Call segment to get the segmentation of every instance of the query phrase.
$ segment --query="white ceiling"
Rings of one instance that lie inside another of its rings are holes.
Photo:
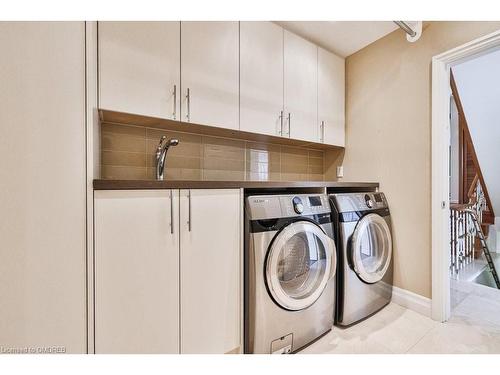
[[[346,57],[352,54],[397,29],[399,27],[391,21],[280,21],[276,23],[292,32],[301,36],[342,57]]]

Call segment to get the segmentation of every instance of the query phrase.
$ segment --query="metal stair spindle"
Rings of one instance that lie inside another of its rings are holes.
[[[491,273],[494,279],[496,285],[499,290],[500,288],[500,281],[495,265],[493,261],[483,232],[481,226],[478,221],[475,210],[469,209],[464,209],[463,211],[471,216],[473,222],[477,233],[481,243],[481,245]]]

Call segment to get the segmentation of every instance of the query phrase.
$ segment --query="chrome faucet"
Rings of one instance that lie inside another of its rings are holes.
[[[166,136],[162,136],[157,147],[156,154],[156,180],[164,180],[164,171],[166,156],[168,149],[172,146],[176,146],[180,143],[178,139],[170,139],[164,143]]]

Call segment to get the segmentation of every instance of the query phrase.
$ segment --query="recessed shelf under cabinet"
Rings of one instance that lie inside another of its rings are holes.
[[[260,142],[322,150],[341,150],[345,148],[343,147],[315,142],[305,141],[276,136],[259,134],[245,131],[228,129],[212,126],[188,122],[176,121],[167,119],[120,112],[103,109],[99,109],[99,117],[101,122],[152,128],[181,132],[185,132],[211,136],[236,139],[256,142]]]

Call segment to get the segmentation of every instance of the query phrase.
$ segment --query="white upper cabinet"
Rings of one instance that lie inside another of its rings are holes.
[[[194,123],[267,135],[281,136],[294,139],[344,146],[344,60],[326,51],[271,22],[98,22],[99,62],[99,108]]]
[[[239,22],[181,22],[181,50],[182,120],[189,122],[239,130]]]
[[[242,292],[241,266],[242,262],[242,232],[243,204],[239,189],[201,190],[180,190],[180,234],[181,250],[180,254],[181,268],[181,353],[215,353],[242,352]]]
[[[285,114],[284,125],[284,136],[289,136],[290,138],[315,142],[318,141],[319,130],[317,124],[317,81],[318,77],[317,62],[317,46],[286,30],[284,32],[284,110]]]
[[[262,134],[273,135],[281,135],[282,127],[283,93],[283,28],[271,22],[240,22],[240,129],[246,131]]]
[[[179,353],[179,237],[178,226],[179,194],[178,190],[126,190],[122,191],[95,191],[95,350],[97,354],[110,353],[134,354],[151,353]]]
[[[345,147],[345,64],[345,60],[321,48],[318,48],[318,124],[320,132],[319,141],[327,144]]]
[[[99,22],[98,27],[99,85],[99,108],[169,119],[180,119],[180,22]]]

